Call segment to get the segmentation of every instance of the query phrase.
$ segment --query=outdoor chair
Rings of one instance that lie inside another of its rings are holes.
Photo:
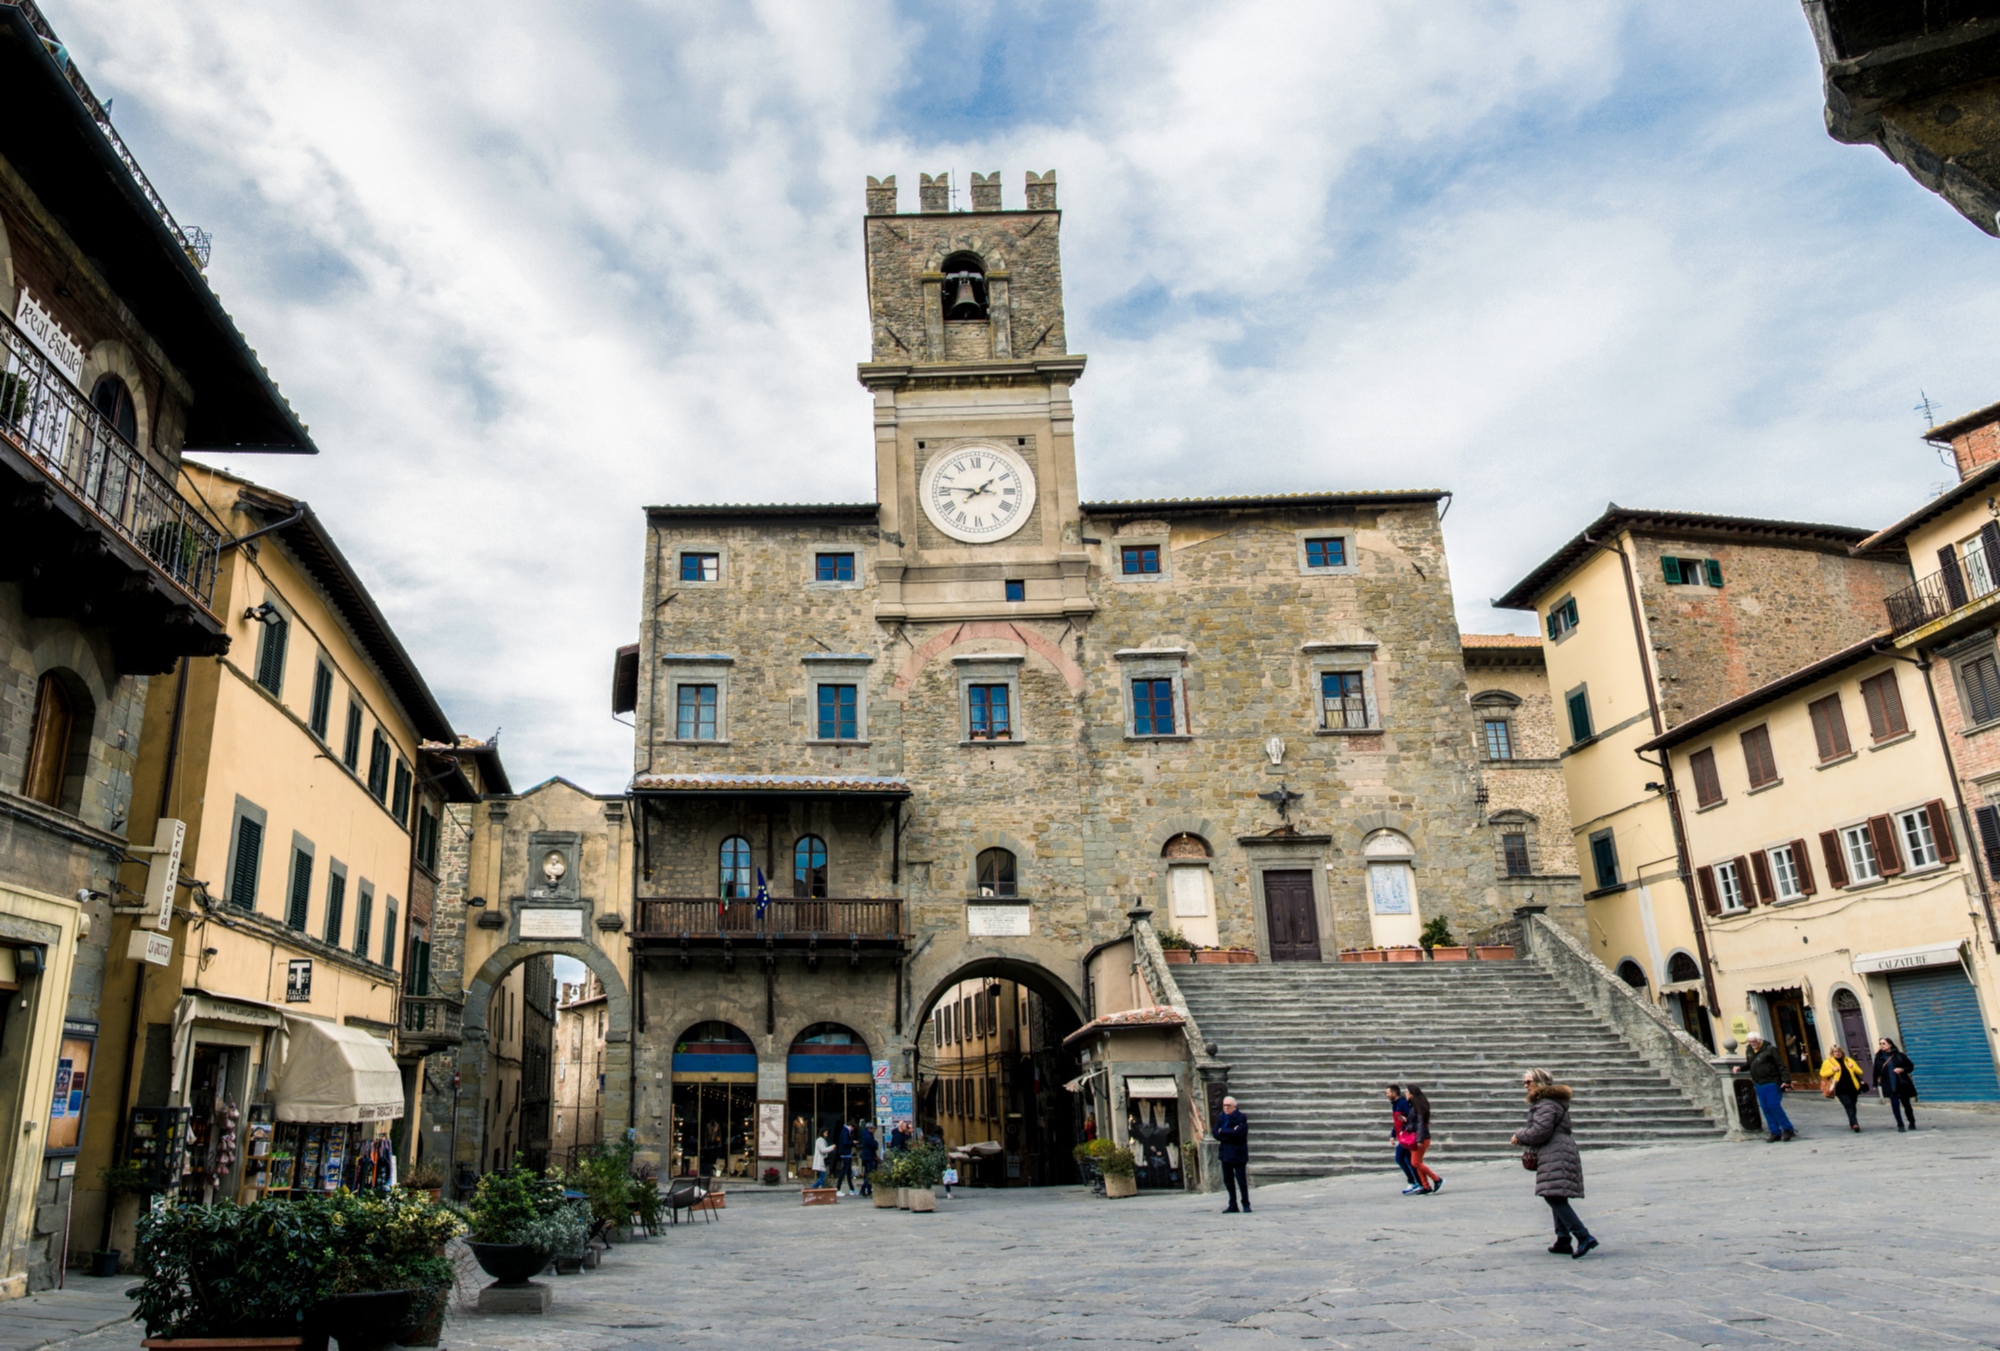
[[[680,1224],[679,1213],[687,1210],[691,1222],[696,1202],[706,1197],[707,1192],[694,1178],[678,1178],[670,1184],[664,1198],[664,1204],[672,1224]],[[705,1222],[712,1222],[714,1214],[712,1210],[702,1209]]]

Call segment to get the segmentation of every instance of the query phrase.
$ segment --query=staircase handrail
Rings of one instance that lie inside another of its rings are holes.
[[[1519,913],[1522,953],[1552,975],[1566,988],[1633,1043],[1647,1062],[1688,1095],[1707,1116],[1728,1130],[1730,1139],[1744,1138],[1734,1106],[1731,1066],[1674,1023],[1653,1003],[1616,976],[1575,937],[1540,913]]]
[[[1207,1122],[1206,1085],[1211,1082],[1227,1082],[1229,1066],[1214,1057],[1165,959],[1148,909],[1136,908],[1128,913],[1140,971],[1154,1000],[1182,1015],[1181,1030],[1199,1082],[1189,1086],[1195,1115],[1200,1124],[1198,1156],[1201,1162],[1198,1189],[1206,1191],[1221,1190],[1219,1149]]]

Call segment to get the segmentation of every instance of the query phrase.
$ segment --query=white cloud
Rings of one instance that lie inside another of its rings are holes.
[[[1518,622],[1483,606],[1608,500],[1875,523],[1941,478],[1906,411],[1922,385],[1954,412],[1989,401],[1984,318],[1996,308],[1992,245],[1873,152],[1834,145],[1821,132],[1811,43],[1797,14],[1727,5],[1399,4],[893,8],[879,5],[414,6],[68,0],[52,17],[179,215],[215,231],[214,283],[325,449],[316,462],[237,458],[231,466],[311,498],[334,526],[457,723],[481,735],[500,723],[517,783],[561,772],[599,790],[623,783],[631,741],[606,712],[610,651],[636,630],[643,503],[668,500],[855,500],[872,494],[867,404],[851,373],[867,342],[857,221],[864,173],[898,172],[910,208],[918,169],[1003,167],[1013,204],[1026,168],[1061,170],[1072,346],[1093,356],[1077,398],[1086,494],[1437,484],[1458,491],[1448,528],[1463,620],[1471,629]],[[957,70],[985,71],[985,86],[957,95]],[[944,61],[971,33],[983,50]]]

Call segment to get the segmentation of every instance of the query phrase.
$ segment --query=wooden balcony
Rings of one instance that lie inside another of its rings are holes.
[[[761,918],[752,900],[719,901],[714,898],[640,898],[634,939],[643,947],[661,948],[697,946],[781,944],[785,946],[898,944],[903,941],[902,902],[896,899],[789,899],[769,901]]]

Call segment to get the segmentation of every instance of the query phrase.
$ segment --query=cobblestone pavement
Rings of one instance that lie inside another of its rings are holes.
[[[617,1248],[597,1272],[553,1279],[555,1310],[543,1318],[456,1316],[445,1335],[452,1351],[587,1351],[663,1347],[906,1349],[917,1344],[999,1347],[1371,1348],[1684,1347],[1695,1346],[2000,1347],[2000,1112],[1925,1110],[1922,1131],[1898,1136],[1881,1101],[1867,1103],[1862,1136],[1848,1134],[1834,1104],[1795,1098],[1790,1107],[1804,1134],[1792,1144],[1735,1143],[1584,1154],[1589,1195],[1578,1207],[1605,1247],[1579,1262],[1545,1253],[1551,1226],[1526,1173],[1510,1162],[1453,1167],[1447,1151],[1431,1155],[1449,1182],[1440,1196],[1405,1198],[1388,1160],[1381,1174],[1260,1188],[1254,1215],[1222,1215],[1217,1197],[1151,1194],[1111,1203],[1072,1189],[961,1192],[930,1215],[874,1210],[864,1202],[810,1210],[769,1195],[739,1196],[719,1220]],[[136,1347],[130,1324],[64,1344],[66,1351]]]

